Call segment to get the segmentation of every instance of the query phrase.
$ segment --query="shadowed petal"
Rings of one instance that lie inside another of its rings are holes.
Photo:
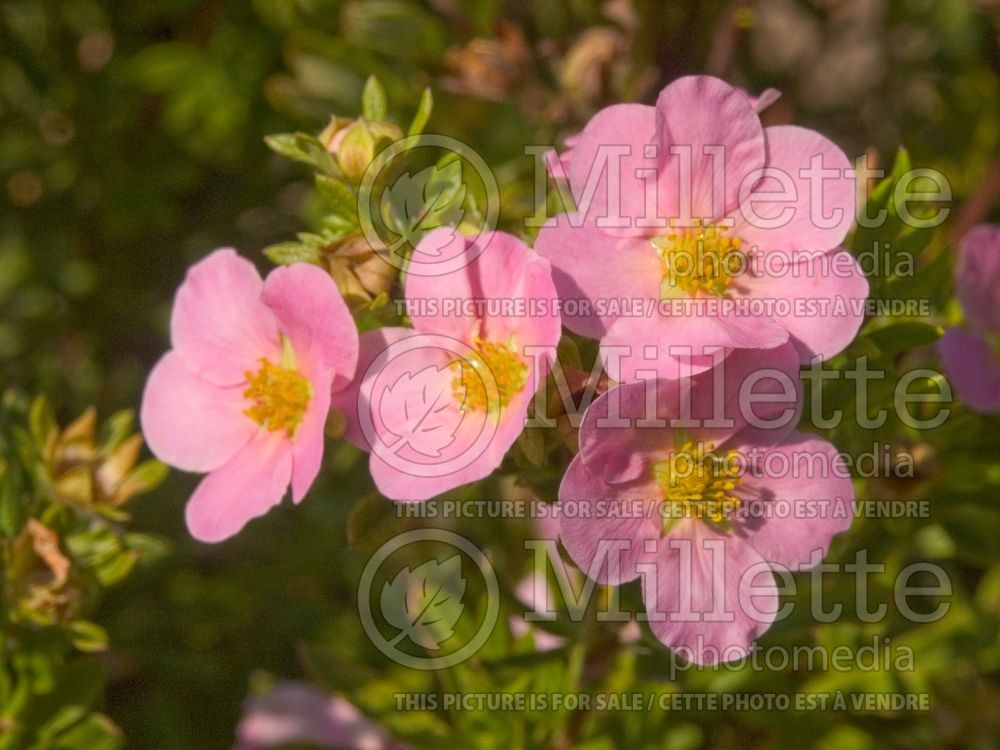
[[[747,654],[752,644],[772,623],[778,608],[778,592],[771,569],[752,547],[743,540],[717,532],[701,521],[687,520],[678,525],[673,533],[659,540],[655,560],[655,575],[650,570],[642,576],[643,596],[652,631],[660,641],[696,664],[711,664],[736,660]]]
[[[747,472],[739,493],[745,500],[738,513],[741,520],[735,533],[742,535],[766,561],[794,570],[805,570],[824,557],[834,536],[848,529],[853,519],[854,487],[843,460],[833,445],[823,439],[799,433],[781,445],[770,449],[758,459],[759,476]]]
[[[635,579],[640,574],[636,566],[645,556],[647,542],[650,546],[660,533],[661,522],[653,501],[653,489],[640,483],[627,486],[606,484],[588,470],[579,455],[570,463],[562,480],[559,491],[560,537],[569,554],[584,573],[600,583],[615,585]]]
[[[1000,412],[1000,359],[987,340],[977,333],[952,328],[948,330],[937,344],[945,370],[957,394],[969,408],[979,413],[988,414]]]

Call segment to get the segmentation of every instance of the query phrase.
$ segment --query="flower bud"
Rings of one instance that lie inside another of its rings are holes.
[[[334,117],[324,131],[320,134],[319,139],[335,157],[345,176],[352,181],[359,180],[377,153],[379,140],[395,141],[403,137],[403,133],[397,125],[387,122],[373,122],[360,118],[353,120],[345,118]]]
[[[383,248],[373,248],[365,238],[360,236],[352,236],[325,250],[331,273],[345,299],[351,305],[369,302],[383,292],[388,293],[396,279],[398,269],[383,257],[387,250]]]

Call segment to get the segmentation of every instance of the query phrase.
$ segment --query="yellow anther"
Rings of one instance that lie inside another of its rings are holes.
[[[495,343],[485,341],[477,337],[473,341],[474,356],[454,360],[450,366],[457,374],[452,381],[453,396],[464,410],[496,410],[506,407],[514,396],[522,390],[527,380],[528,367],[512,343]]]
[[[243,395],[251,404],[243,413],[268,430],[273,431],[284,429],[289,437],[293,436],[302,419],[305,410],[313,394],[311,382],[295,368],[295,359],[287,339],[283,339],[283,355],[281,365],[276,365],[265,358],[259,358],[260,366],[256,373],[245,372],[248,386]]]
[[[663,514],[665,533],[679,517],[703,520],[723,530],[729,530],[728,515],[741,506],[742,500],[732,493],[743,484],[740,475],[741,456],[737,451],[729,450],[722,454],[715,453],[715,445],[711,443],[706,444],[685,441],[668,460],[657,463],[654,467],[654,477],[663,492],[664,502],[670,504]]]
[[[723,297],[727,296],[734,277],[742,272],[745,262],[740,238],[727,236],[725,227],[696,223],[694,227],[673,230],[667,234],[655,237],[650,241],[664,263],[664,275],[661,284],[661,298],[672,298],[683,292],[695,297],[701,294]]]

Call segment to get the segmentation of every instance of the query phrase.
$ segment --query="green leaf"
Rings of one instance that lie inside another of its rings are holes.
[[[104,628],[97,624],[86,620],[77,620],[70,623],[67,628],[70,640],[77,649],[86,653],[92,653],[106,650],[108,645],[108,635]]]
[[[426,232],[441,226],[459,224],[464,214],[464,203],[468,188],[462,181],[462,163],[455,160],[442,165],[432,165],[415,174],[406,172],[384,191],[381,200],[383,214],[393,216],[393,230],[398,236],[389,249],[398,253],[407,245],[415,246]]]
[[[264,255],[277,265],[289,265],[300,262],[306,262],[320,265],[322,258],[321,253],[314,247],[302,243],[289,241],[275,244],[264,249]]]
[[[157,487],[165,480],[169,473],[169,466],[155,459],[150,459],[140,464],[126,476],[119,489],[119,493],[128,496],[145,493],[151,491]]]
[[[131,550],[121,550],[115,554],[98,562],[94,567],[94,572],[101,585],[105,587],[113,586],[126,578],[134,569],[139,560],[139,554]]]
[[[352,509],[347,522],[347,535],[348,543],[353,549],[374,550],[401,531],[405,523],[404,519],[397,512],[397,505],[376,494],[370,494],[358,501]]]
[[[547,454],[543,432],[537,428],[526,428],[521,433],[518,439],[517,443],[520,448],[529,462],[535,466],[541,468],[546,466],[547,462]]]
[[[9,472],[3,472],[0,476],[0,533],[4,538],[11,539],[19,534],[26,520],[27,510]]]
[[[53,745],[53,750],[117,750],[125,746],[125,738],[119,727],[105,715],[98,713],[92,713],[58,736]]]
[[[330,206],[332,213],[353,225],[357,225],[358,219],[358,199],[350,187],[341,181],[325,175],[316,175],[316,185],[319,196]]]
[[[51,406],[44,395],[39,395],[33,400],[29,414],[29,424],[31,435],[40,447],[44,447],[48,442],[58,431],[58,426]]]
[[[323,173],[337,175],[340,171],[333,157],[316,137],[305,133],[267,135],[264,140],[267,146],[276,153],[294,161],[306,164]]]
[[[416,112],[408,130],[408,135],[413,136],[421,134],[424,130],[433,109],[433,97],[431,89],[428,86],[423,92]]]
[[[139,564],[144,565],[150,565],[168,556],[172,550],[172,545],[167,539],[150,534],[135,532],[127,532],[124,536],[123,542],[127,548],[137,554]]]
[[[922,251],[929,245],[935,234],[934,229],[921,228],[917,229],[913,229],[902,234],[896,241],[891,250],[896,254],[909,254],[915,262]]]
[[[133,410],[126,409],[117,412],[107,419],[102,427],[102,436],[101,445],[103,450],[107,453],[113,452],[118,447],[132,434],[135,414]]]
[[[901,353],[933,342],[939,339],[943,332],[941,328],[937,326],[915,321],[903,321],[873,331],[867,334],[867,338],[875,344],[884,357],[891,359]]]
[[[373,122],[380,122],[387,119],[387,97],[383,87],[375,75],[370,75],[366,82],[362,94],[362,113],[364,118]]]

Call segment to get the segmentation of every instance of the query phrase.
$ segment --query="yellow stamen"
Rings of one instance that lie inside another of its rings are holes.
[[[485,341],[477,337],[473,341],[473,348],[476,353],[467,359],[461,358],[454,360],[449,366],[458,374],[452,380],[453,395],[464,411],[477,409],[493,411],[506,407],[513,396],[522,391],[527,379],[528,367],[518,352],[514,341],[497,343]]]
[[[697,297],[699,293],[720,297],[727,297],[734,277],[742,271],[745,261],[740,238],[725,235],[726,229],[716,225],[702,225],[698,221],[694,227],[674,230],[668,234],[655,237],[650,241],[664,264],[664,275],[661,285],[661,297],[665,299],[675,297],[681,292]]]
[[[289,437],[293,437],[313,393],[311,382],[299,372],[296,366],[294,353],[287,338],[282,337],[283,350],[281,363],[277,366],[264,357],[259,359],[260,367],[256,373],[245,372],[248,386],[243,395],[251,404],[243,413],[269,431],[285,430]]]
[[[740,507],[742,501],[733,493],[742,483],[740,472],[740,454],[733,450],[716,455],[714,443],[705,444],[687,441],[667,460],[654,465],[654,477],[664,494],[664,502],[674,505],[663,512],[664,534],[680,518],[690,517],[705,521],[726,532],[730,529],[728,515]]]

